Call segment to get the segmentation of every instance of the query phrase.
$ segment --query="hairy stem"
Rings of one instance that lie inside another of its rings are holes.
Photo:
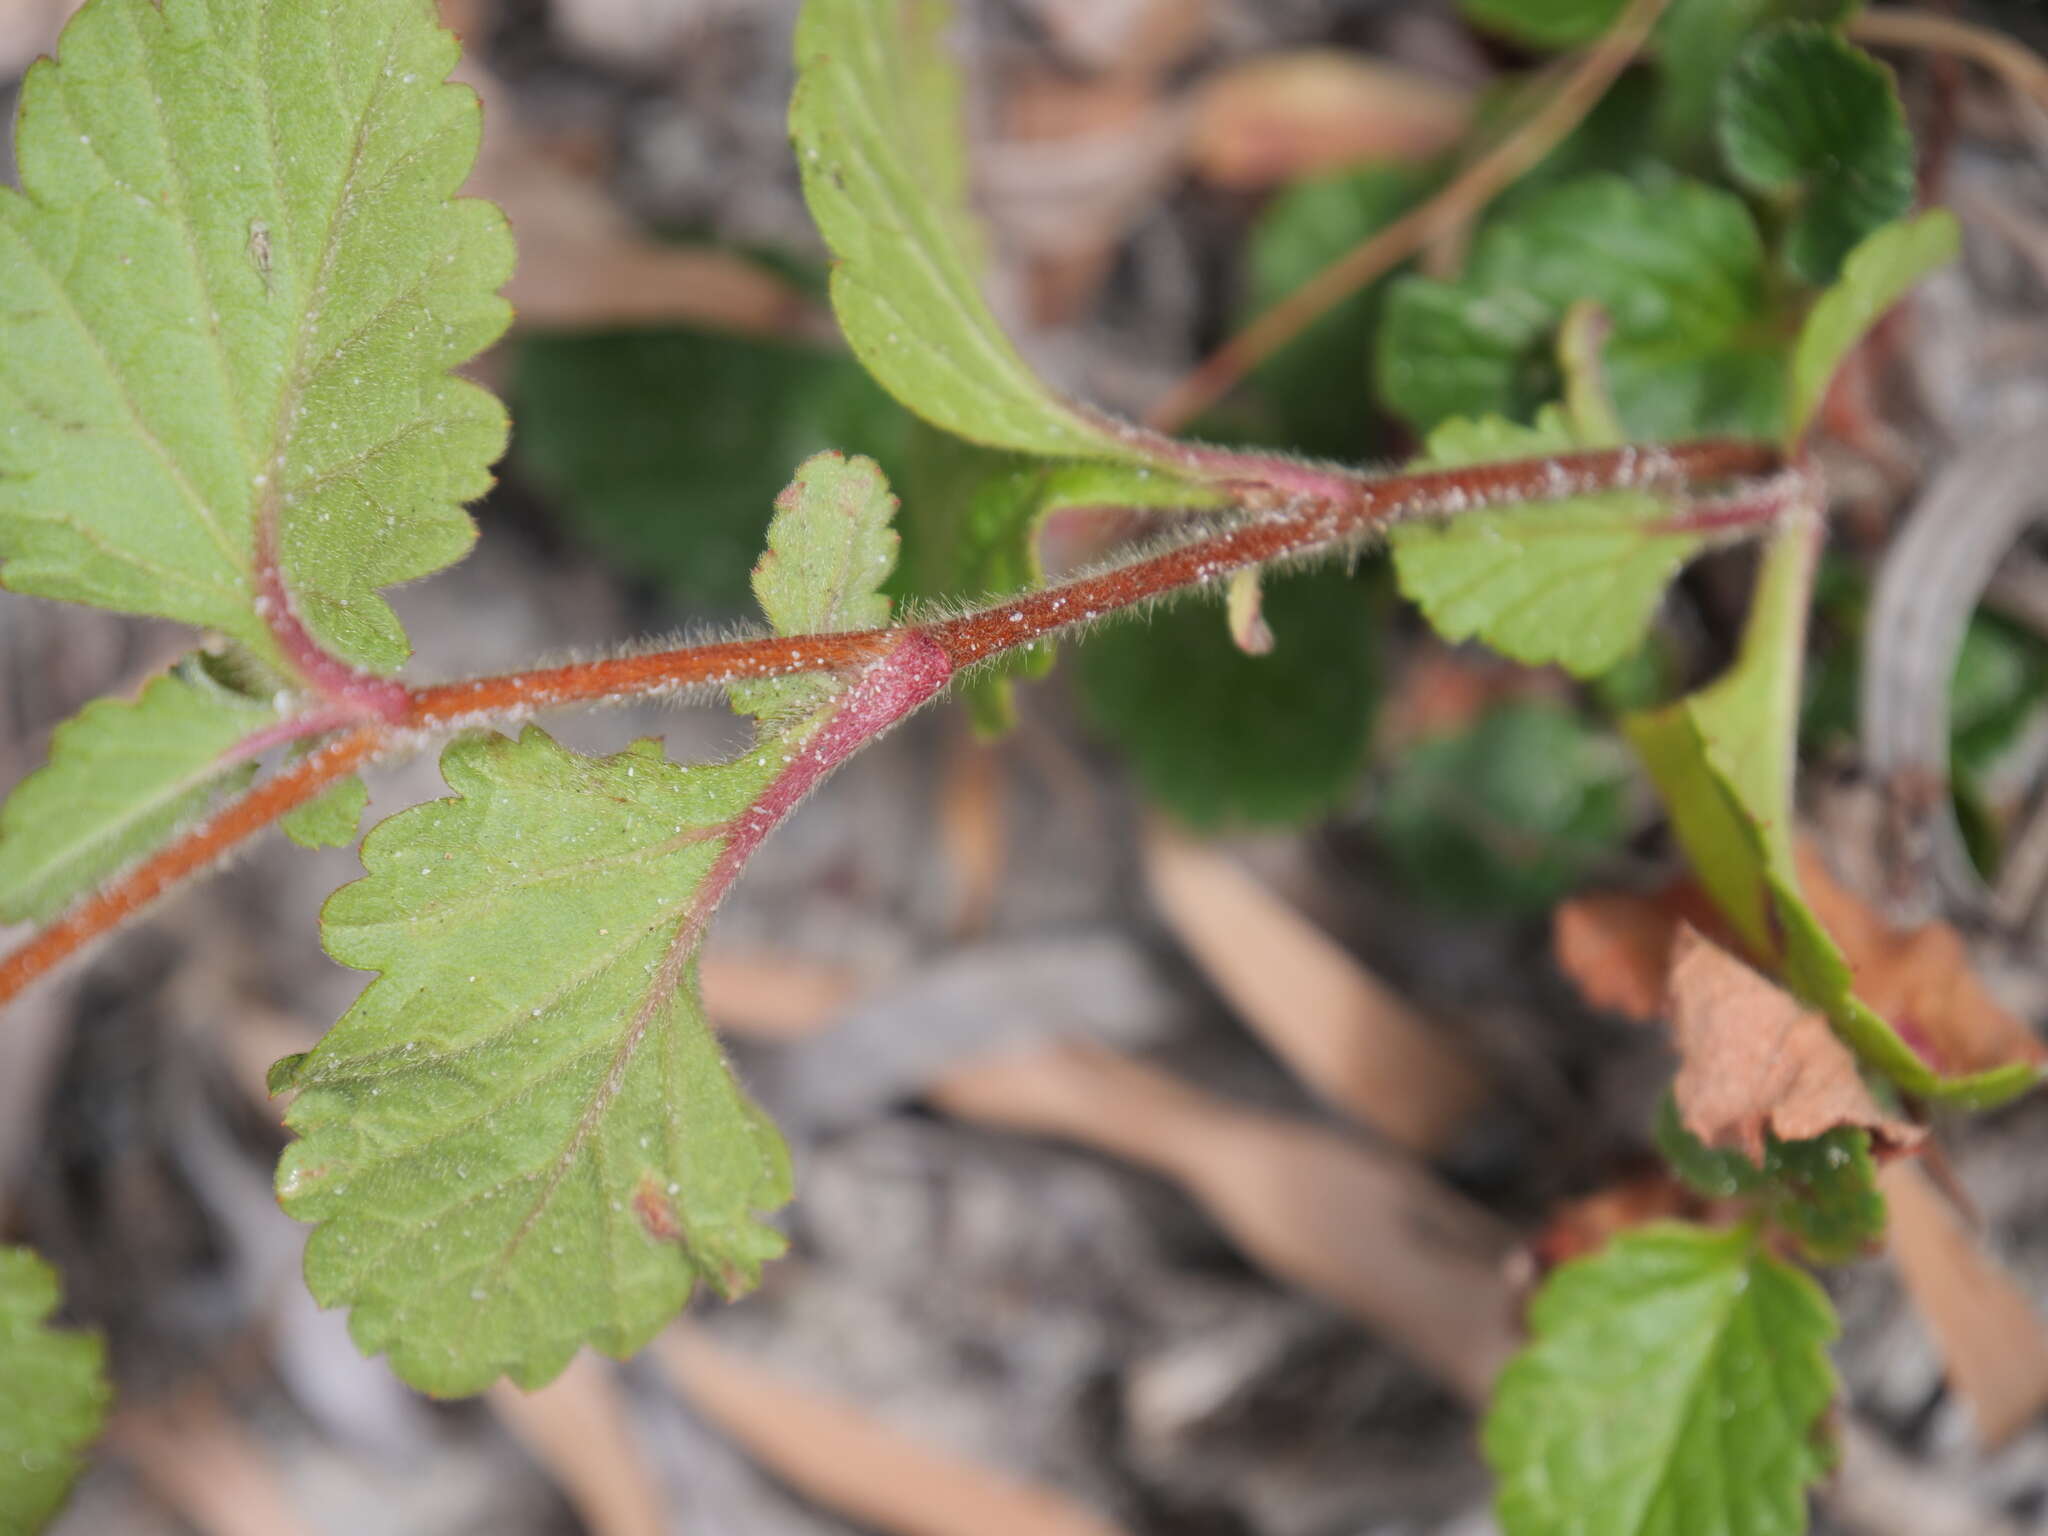
[[[1379,477],[1343,477],[1336,495],[1297,497],[1152,554],[949,618],[851,633],[723,641],[404,691],[403,709],[366,720],[342,700],[269,731],[254,750],[330,728],[347,731],[264,781],[123,874],[0,961],[0,1006],[69,956],[375,757],[435,734],[492,722],[517,721],[562,704],[660,696],[685,687],[811,672],[863,671],[853,701],[872,698],[872,708],[846,708],[788,784],[780,787],[772,826],[822,777],[871,738],[937,694],[958,671],[1018,646],[1181,592],[1220,587],[1233,573],[1345,547],[1397,521],[1635,487],[1685,488],[1779,476],[1785,465],[1779,449],[1758,443],[1712,440],[1663,447],[1621,448]],[[1781,481],[1746,488],[1701,526],[1761,526],[1773,519],[1783,496]]]

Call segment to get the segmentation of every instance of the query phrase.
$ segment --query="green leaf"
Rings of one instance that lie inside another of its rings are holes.
[[[1764,1213],[1795,1238],[1810,1261],[1827,1264],[1848,1262],[1867,1254],[1884,1236],[1887,1206],[1878,1185],[1867,1130],[1845,1126],[1808,1141],[1784,1142],[1766,1132],[1765,1161],[1760,1169],[1739,1150],[1709,1149],[1682,1124],[1670,1093],[1661,1100],[1655,1131],[1658,1146],[1681,1180],[1710,1199],[1755,1198]]]
[[[910,418],[851,356],[791,343],[694,331],[640,330],[583,335],[526,336],[519,344],[511,395],[518,424],[516,462],[546,489],[574,531],[631,574],[647,578],[681,601],[739,613],[749,604],[748,573],[762,546],[771,503],[792,465],[826,447],[863,453],[894,471],[905,463]]]
[[[1803,435],[1821,405],[1839,365],[1870,330],[1922,277],[1955,258],[1960,250],[1960,228],[1953,214],[1937,208],[1908,221],[1889,224],[1868,235],[1843,261],[1839,278],[1821,297],[1804,321],[1792,356],[1784,439],[1793,442]]]
[[[1785,258],[1794,274],[1815,285],[1831,282],[1849,251],[1870,234],[1909,211],[1916,192],[1914,146],[1890,70],[1830,29],[1811,25],[1786,25],[1757,35],[1746,46],[1721,88],[1716,134],[1724,160],[1737,182],[1795,211],[1785,235]]]
[[[39,1529],[58,1509],[83,1466],[83,1451],[100,1431],[111,1398],[104,1374],[104,1347],[96,1335],[49,1329],[44,1323],[60,1301],[57,1277],[47,1265],[26,1249],[0,1247],[0,1424],[0,1531],[25,1534]]]
[[[747,1288],[785,1243],[760,1217],[789,1198],[789,1165],[780,1137],[734,1081],[701,1010],[695,955],[713,908],[760,837],[836,759],[805,755],[862,696],[830,674],[758,681],[731,689],[737,706],[762,718],[755,745],[729,763],[678,768],[649,739],[602,760],[573,754],[530,726],[517,742],[489,735],[453,743],[441,763],[454,797],[404,812],[374,829],[362,846],[367,877],[335,894],[324,911],[324,941],[336,960],[380,974],[315,1050],[274,1070],[272,1089],[298,1092],[287,1121],[300,1136],[279,1165],[279,1194],[290,1215],[321,1224],[307,1246],[307,1281],[323,1305],[350,1305],[353,1337],[425,1391],[471,1393],[503,1374],[530,1388],[552,1378],[585,1343],[622,1357],[643,1345],[705,1280],[727,1296]],[[770,619],[786,634],[858,628],[886,620],[894,501],[873,462],[825,454],[806,463],[779,503],[754,583]]]
[[[1367,456],[1374,444],[1370,410],[1372,337],[1386,283],[1379,281],[1340,300],[1292,342],[1261,363],[1252,378],[1272,414],[1277,436],[1296,451],[1353,461]],[[1305,179],[1281,191],[1260,215],[1253,228],[1247,252],[1250,292],[1247,319],[1288,297],[1322,269],[1390,223],[1410,206],[1427,184],[1409,167],[1372,165]]]
[[[1475,243],[1465,275],[1454,284],[1410,275],[1391,286],[1378,336],[1377,375],[1383,401],[1425,431],[1451,416],[1501,415],[1522,420],[1560,392],[1550,338],[1573,301],[1598,302],[1614,325],[1605,353],[1610,389],[1631,438],[1657,440],[1719,432],[1764,437],[1775,433],[1782,419],[1782,344],[1775,338],[1763,249],[1754,220],[1738,197],[1700,183],[1678,179],[1652,190],[1614,175],[1591,175],[1531,197],[1486,223]]]
[[[1372,808],[1371,832],[1402,883],[1437,906],[1463,913],[1537,911],[1552,905],[1619,849],[1626,834],[1630,764],[1610,735],[1591,730],[1572,712],[1553,703],[1530,701],[1490,710],[1467,729],[1418,741],[1396,759]]]
[[[59,63],[39,62],[25,83],[18,146],[23,192],[0,192],[0,553],[13,589],[211,626],[280,661],[262,613],[258,570],[272,538],[298,614],[317,640],[357,664],[388,671],[409,655],[403,631],[376,589],[438,570],[466,552],[474,530],[461,504],[483,493],[506,434],[503,410],[483,389],[449,374],[502,332],[510,312],[494,292],[511,270],[511,239],[495,206],[453,197],[474,161],[480,114],[472,91],[443,83],[459,52],[425,0],[94,0],[64,32]]]
[[[360,777],[352,775],[335,784],[321,796],[284,818],[279,824],[282,831],[295,843],[309,849],[346,846],[355,842],[363,811],[368,806],[369,792]]]
[[[1125,752],[1146,793],[1188,824],[1205,830],[1234,824],[1295,825],[1336,807],[1358,779],[1370,737],[1378,693],[1381,616],[1373,591],[1338,568],[1283,576],[1266,584],[1263,611],[1277,641],[1271,656],[1249,657],[1232,643],[1220,603],[1187,600],[1090,636],[1077,656],[1083,703],[1098,729]]]
[[[44,921],[203,814],[220,795],[246,785],[256,769],[253,762],[224,763],[223,754],[279,717],[275,709],[224,687],[195,656],[149,683],[136,700],[98,699],[57,730],[48,764],[20,783],[0,810],[0,921]]]
[[[1671,514],[1667,503],[1644,492],[1618,492],[1462,516],[1446,523],[1398,523],[1389,534],[1401,587],[1446,638],[1458,641],[1475,638],[1529,665],[1555,662],[1583,678],[1598,675],[1625,659],[1639,646],[1673,577],[1704,545],[1700,534],[1663,529]],[[1558,407],[1545,407],[1532,428],[1493,418],[1447,421],[1430,433],[1418,468],[1436,468],[1557,453],[1592,445]]]
[[[899,0],[884,17],[869,0],[806,0],[796,30],[797,86],[789,122],[809,210],[837,260],[830,285],[834,311],[856,355],[899,401],[937,426],[979,443],[1038,455],[1146,461],[1138,441],[1051,393],[1026,364],[995,319],[981,290],[982,239],[969,203],[960,81],[942,37],[953,13],[947,0]]]
[[[1796,523],[1780,533],[1767,553],[1737,663],[1715,684],[1662,709],[1625,718],[1622,726],[1651,774],[1693,871],[1754,962],[1810,1006],[1822,1012],[1862,1059],[1912,1095],[1958,1105],[1989,1105],[2011,1098],[2040,1080],[2032,1063],[2020,1062],[1954,1078],[1940,1077],[1891,1025],[1853,995],[1851,972],[1840,950],[1800,894],[1793,843],[1793,781],[1807,612],[1819,547],[1818,526]]]
[[[1482,1433],[1486,1455],[1499,1480],[1498,1513],[1506,1536],[1667,1536],[1710,1532],[1736,1536],[1796,1536],[1807,1528],[1805,1491],[1831,1464],[1819,1421],[1836,1388],[1824,1347],[1838,1330],[1828,1301],[1810,1278],[1761,1252],[1748,1230],[1715,1231],[1671,1224],[1622,1233],[1599,1252],[1554,1271],[1531,1308],[1532,1341],[1503,1372]]]
[[[1572,48],[1591,41],[1609,30],[1624,9],[1626,0],[1460,0],[1459,9],[1475,26],[1535,47],[1550,49]]]

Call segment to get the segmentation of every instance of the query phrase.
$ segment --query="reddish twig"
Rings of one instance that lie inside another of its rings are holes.
[[[1299,497],[1164,550],[957,616],[886,629],[819,635],[732,640],[408,690],[399,719],[363,722],[258,785],[82,902],[0,962],[0,1006],[84,946],[375,757],[425,736],[492,721],[517,720],[561,704],[655,696],[693,685],[869,666],[884,657],[927,657],[909,682],[867,712],[851,711],[820,740],[814,764],[808,754],[773,808],[778,821],[821,777],[871,736],[940,691],[950,676],[1006,650],[1186,591],[1218,587],[1234,572],[1342,547],[1397,521],[1632,487],[1684,487],[1777,474],[1785,465],[1779,450],[1765,444],[1705,441],[1667,447],[1610,449],[1377,478],[1345,477],[1338,497]],[[295,721],[293,736],[309,735],[337,717],[319,710]],[[873,672],[876,687],[909,665]],[[262,745],[284,739],[271,727]]]

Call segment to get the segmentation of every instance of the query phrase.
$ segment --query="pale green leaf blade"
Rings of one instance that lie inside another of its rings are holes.
[[[1645,492],[1618,492],[1460,517],[1442,524],[1397,524],[1390,536],[1400,586],[1447,639],[1475,639],[1528,664],[1558,663],[1579,676],[1598,676],[1637,648],[1673,576],[1704,546],[1700,534],[1667,528],[1669,505]],[[1586,445],[1556,408],[1547,408],[1530,428],[1493,418],[1447,421],[1431,433],[1418,467],[1434,468],[1565,452]]]
[[[1832,282],[1844,257],[1860,240],[1910,210],[1917,188],[1913,140],[1890,70],[1828,27],[1798,22],[1759,32],[1746,45],[1721,87],[1716,131],[1723,158],[1738,183],[1781,202],[1793,212],[1784,243],[1786,261],[1796,275],[1813,284]]]
[[[82,1467],[82,1453],[101,1428],[111,1395],[104,1377],[104,1348],[98,1336],[49,1328],[45,1322],[60,1300],[54,1272],[27,1249],[0,1247],[0,1530],[11,1534],[36,1531],[57,1511]]]
[[[1814,306],[1804,322],[1792,357],[1785,436],[1791,442],[1803,434],[1819,409],[1837,369],[1862,338],[1922,277],[1955,259],[1960,250],[1960,227],[1953,213],[1934,208],[1913,219],[1889,224],[1864,239],[1844,260],[1839,277]]]
[[[449,374],[502,332],[510,312],[494,292],[510,271],[511,239],[495,207],[454,197],[475,156],[480,114],[469,89],[443,83],[458,53],[427,0],[93,0],[65,32],[57,63],[39,63],[26,82],[18,145],[23,192],[0,192],[0,541],[6,583],[18,590],[177,619],[224,631],[276,662],[258,574],[273,544],[297,613],[318,641],[355,663],[388,671],[407,657],[406,639],[376,589],[433,572],[462,555],[474,535],[462,503],[482,493],[505,438],[504,412],[486,392]]]
[[[649,740],[607,759],[582,758],[531,727],[517,742],[496,735],[454,743],[443,756],[443,774],[458,796],[404,812],[374,829],[362,848],[368,877],[334,895],[323,914],[327,948],[341,962],[381,974],[291,1076],[293,1144],[279,1167],[279,1193],[288,1214],[320,1224],[308,1244],[307,1281],[322,1304],[351,1306],[351,1333],[366,1352],[386,1352],[404,1379],[439,1395],[475,1392],[502,1374],[531,1387],[552,1378],[584,1343],[623,1357],[639,1348],[678,1311],[700,1280],[730,1295],[748,1287],[784,1241],[759,1218],[788,1199],[789,1169],[779,1138],[732,1078],[696,997],[690,927],[703,921],[693,902],[725,845],[726,828],[772,775],[749,756],[733,767],[675,768]]]
[[[362,845],[367,877],[337,892],[324,910],[324,941],[336,960],[380,975],[313,1051],[273,1069],[272,1091],[298,1091],[287,1121],[300,1136],[279,1165],[279,1196],[290,1215],[320,1224],[307,1246],[307,1281],[322,1304],[350,1307],[352,1335],[420,1388],[447,1395],[477,1391],[502,1374],[530,1388],[552,1378],[585,1343],[622,1357],[642,1346],[704,1281],[729,1296],[749,1287],[784,1240],[761,1219],[790,1196],[784,1144],[730,1073],[700,1004],[695,955],[712,912],[752,848],[837,759],[807,754],[861,694],[827,674],[734,687],[735,704],[765,717],[754,747],[727,764],[678,768],[649,740],[602,760],[569,753],[539,730],[456,741],[441,759],[454,798],[408,810],[375,828]],[[893,497],[872,462],[825,453],[808,462],[777,506],[757,584],[773,619],[804,630],[867,624],[888,611],[879,593],[894,560]]]
[[[0,808],[0,921],[48,920],[81,895],[197,818],[222,793],[247,783],[255,765],[222,760],[232,747],[278,719],[275,708],[223,687],[194,659],[151,681],[134,701],[97,699],[55,732],[49,763],[23,781]]]
[[[1818,1422],[1836,1388],[1824,1347],[1838,1330],[1830,1305],[1813,1280],[1762,1252],[1752,1232],[1665,1225],[1624,1232],[1596,1254],[1559,1267],[1531,1307],[1532,1342],[1503,1372],[1484,1429],[1484,1450],[1499,1480],[1498,1513],[1506,1536],[1797,1536],[1807,1528],[1805,1491],[1830,1465]]]
[[[362,814],[369,802],[369,791],[359,776],[352,775],[337,783],[316,799],[284,818],[279,824],[282,831],[297,845],[310,849],[345,846],[355,841]]]
[[[896,399],[937,426],[986,445],[1049,456],[1144,460],[1138,444],[1049,392],[1000,328],[981,291],[982,243],[969,202],[960,83],[943,36],[953,14],[949,0],[807,0],[795,33],[798,82],[789,122],[810,212],[838,261],[831,282],[834,310],[854,351]]]

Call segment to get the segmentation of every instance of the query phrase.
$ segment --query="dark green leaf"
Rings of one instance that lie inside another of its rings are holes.
[[[1611,736],[1590,729],[1572,712],[1553,703],[1529,701],[1492,709],[1466,730],[1414,743],[1394,764],[1372,810],[1371,831],[1403,882],[1437,905],[1468,913],[1535,911],[1551,905],[1617,850],[1627,829],[1626,802],[1630,771],[1625,752]]]
[[[1249,657],[1232,644],[1220,603],[1188,600],[1090,636],[1079,649],[1078,664],[1084,702],[1099,729],[1125,751],[1148,794],[1193,827],[1298,823],[1334,808],[1351,788],[1364,762],[1378,691],[1380,607],[1371,588],[1337,568],[1275,578],[1266,587],[1264,612],[1278,643],[1271,656]]]
[[[748,606],[748,572],[760,549],[771,507],[793,464],[826,447],[863,453],[891,467],[903,462],[909,419],[850,357],[794,344],[692,331],[638,331],[578,336],[531,336],[521,344],[512,389],[518,424],[515,452],[520,463],[558,497],[574,526],[626,569],[655,581],[681,601],[733,612]]]
[[[1384,283],[1375,283],[1332,306],[1304,333],[1261,364],[1253,380],[1275,419],[1276,435],[1296,451],[1354,461],[1367,456],[1373,443],[1370,415],[1372,337]],[[1268,205],[1253,228],[1248,252],[1251,312],[1262,311],[1295,292],[1318,272],[1388,224],[1408,207],[1424,185],[1416,173],[1404,167],[1365,166],[1314,177],[1287,188]]]
[[[1890,70],[1833,31],[1814,25],[1789,25],[1756,35],[1746,46],[1721,88],[1716,132],[1723,156],[1735,180],[1795,211],[1785,237],[1785,258],[1794,273],[1815,286],[1832,282],[1848,252],[1873,231],[1908,212],[1916,191],[1913,142]]]
[[[1560,390],[1550,339],[1570,304],[1583,298],[1597,301],[1614,324],[1606,355],[1609,386],[1632,438],[1655,440],[1717,432],[1775,436],[1783,409],[1783,346],[1775,337],[1760,238],[1750,213],[1736,196],[1681,179],[1652,191],[1613,175],[1595,175],[1561,185],[1488,222],[1475,244],[1466,274],[1456,284],[1409,276],[1392,286],[1378,337],[1377,374],[1383,400],[1424,431],[1450,416],[1501,415],[1523,421]]]

